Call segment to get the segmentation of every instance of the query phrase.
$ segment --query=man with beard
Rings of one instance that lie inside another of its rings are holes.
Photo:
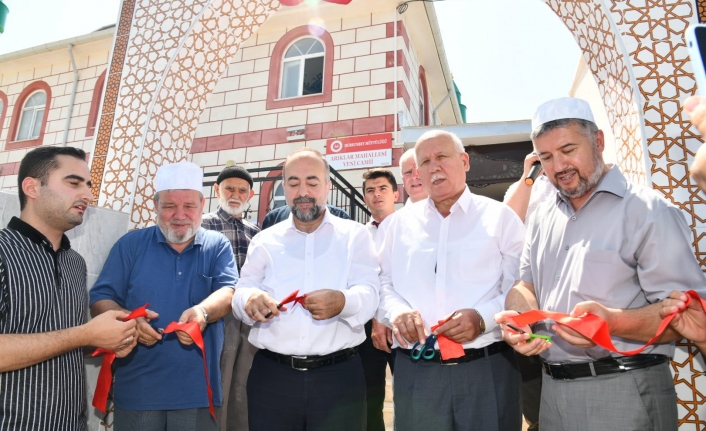
[[[524,226],[510,208],[491,199],[472,194],[466,184],[466,173],[470,169],[469,157],[457,135],[435,129],[422,135],[414,146],[420,179],[429,195],[429,199],[399,211],[388,226],[380,255],[382,293],[377,317],[380,322],[392,327],[396,352],[394,382],[395,430],[471,431],[519,431],[521,427],[520,400],[520,377],[512,350],[502,340],[501,331],[491,317],[503,309],[505,295],[515,282],[524,236]],[[444,359],[434,339],[428,337],[437,323],[434,333],[460,345],[459,356]],[[415,343],[425,344],[433,343],[430,358],[417,360],[410,353]]]
[[[248,431],[246,383],[254,355],[257,350],[248,340],[250,327],[237,320],[231,312],[224,317],[225,328],[224,337],[225,341],[221,361],[223,396],[223,406],[220,419],[220,431]],[[238,271],[242,268],[246,258],[248,247],[252,239],[260,230],[242,217],[247,205],[254,194],[252,177],[249,172],[241,166],[226,166],[218,175],[214,189],[219,202],[218,211],[203,216],[202,228],[222,232],[231,243]]]
[[[136,344],[135,322],[120,322],[128,315],[121,311],[110,312],[86,323],[86,265],[84,259],[75,251],[64,233],[82,223],[87,206],[92,200],[90,174],[83,150],[71,147],[53,147],[46,146],[29,151],[21,161],[18,176],[18,188],[21,211],[19,218],[13,217],[5,229],[0,230],[0,353],[0,430],[36,430],[43,429],[77,431],[87,430],[85,375],[82,346],[95,346],[114,350],[118,356],[126,356]]]
[[[405,207],[427,198],[428,195],[422,184],[417,167],[414,155],[414,148],[410,148],[404,153],[400,159],[399,164],[401,176],[403,181],[404,189],[408,196]]]
[[[530,218],[520,269],[520,279],[506,297],[506,311],[495,316],[498,323],[504,323],[509,316],[532,309],[570,313],[575,317],[590,313],[605,319],[618,351],[635,350],[654,336],[661,321],[659,301],[675,290],[696,289],[704,293],[704,277],[690,246],[691,234],[679,209],[650,189],[629,183],[617,167],[606,166],[603,161],[604,136],[596,126],[588,103],[580,99],[562,98],[542,104],[534,115],[532,138],[535,150],[549,179],[558,189],[557,198],[544,200]],[[524,327],[525,335],[504,327],[504,339],[517,351],[526,355],[541,354],[544,370],[539,423],[543,431],[610,429],[668,431],[677,429],[677,402],[669,362],[676,333],[669,328],[657,342],[638,355],[629,357],[612,354],[567,327],[539,322],[534,332],[552,336],[552,344],[540,339],[529,341],[530,326]]]
[[[218,430],[217,422],[210,416],[202,355],[186,332],[163,336],[159,330],[174,321],[198,323],[204,339],[212,397],[218,418],[221,402],[221,384],[219,363],[223,344],[223,317],[231,310],[230,303],[238,276],[231,245],[224,235],[201,228],[201,217],[205,202],[201,192],[203,177],[201,169],[193,163],[183,162],[159,167],[155,180],[155,204],[157,225],[127,233],[113,247],[98,279],[90,294],[92,315],[98,315],[109,310],[129,311],[148,303],[156,312],[150,311],[147,318],[137,318],[138,346],[129,356],[116,362],[114,385],[115,429],[149,431]]]
[[[233,300],[233,310],[237,318],[253,326],[249,339],[259,350],[254,359],[247,386],[250,431],[290,431],[318,430],[361,431],[365,429],[365,379],[357,348],[365,339],[364,324],[372,318],[377,307],[379,284],[376,256],[372,240],[364,225],[330,215],[324,203],[330,186],[328,163],[318,151],[307,147],[294,151],[287,159],[282,173],[286,200],[291,209],[290,217],[257,235],[252,241]],[[299,299],[286,305],[279,302],[296,291]]]

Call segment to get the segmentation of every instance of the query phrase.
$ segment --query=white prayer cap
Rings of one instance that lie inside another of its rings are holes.
[[[181,162],[177,163],[164,165],[158,168],[155,179],[155,191],[158,192],[166,190],[194,190],[200,192],[203,190],[203,173],[201,168],[196,164],[189,162]]]
[[[539,127],[547,122],[564,119],[580,119],[589,121],[595,124],[595,121],[590,106],[585,100],[572,97],[565,97],[548,101],[538,107],[532,119],[532,131],[534,131]]]

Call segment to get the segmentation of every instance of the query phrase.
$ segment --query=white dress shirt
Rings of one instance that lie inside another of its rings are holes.
[[[522,252],[525,229],[517,215],[506,205],[485,197],[474,195],[467,188],[452,207],[448,216],[443,218],[430,198],[421,205],[413,205],[398,213],[388,226],[380,255],[382,292],[377,320],[389,326],[396,316],[405,311],[418,310],[428,331],[430,327],[459,309],[474,308],[482,315],[486,326],[485,333],[472,341],[464,344],[464,348],[480,348],[502,339],[500,329],[494,320],[494,314],[503,310],[506,294],[518,278],[519,260]],[[393,346],[400,346],[395,338]]]
[[[251,241],[232,302],[234,316],[252,327],[248,340],[256,347],[287,355],[324,355],[361,344],[365,340],[364,324],[373,317],[379,303],[379,292],[378,263],[370,235],[364,225],[333,216],[326,210],[322,223],[314,232],[307,234],[296,229],[291,214],[288,219],[257,234]],[[317,321],[299,304],[289,303],[288,310],[266,323],[256,322],[245,313],[245,306],[250,296],[258,290],[263,290],[279,301],[299,288],[299,295],[322,289],[340,290],[345,295],[345,306],[339,315],[327,320]]]
[[[394,212],[381,221],[377,227],[371,223],[374,221],[378,221],[373,218],[365,225],[371,235],[374,243],[376,252],[379,253],[385,236],[385,232],[392,219],[393,219],[395,214]]]

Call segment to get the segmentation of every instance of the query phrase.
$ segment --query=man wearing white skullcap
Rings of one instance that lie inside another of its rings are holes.
[[[223,234],[201,228],[201,219],[205,202],[202,192],[203,175],[201,168],[189,161],[161,166],[158,170],[154,183],[157,226],[133,231],[123,236],[112,249],[97,281],[90,292],[91,312],[94,316],[110,310],[132,310],[148,303],[153,311],[148,311],[148,318],[137,318],[138,345],[129,356],[115,361],[114,399],[115,409],[114,422],[118,430],[218,430],[217,422],[211,417],[202,355],[186,332],[164,335],[158,328],[163,328],[171,322],[198,322],[203,336],[213,403],[219,418],[222,395],[219,363],[223,344],[224,331],[222,317],[231,311],[231,301],[238,276],[231,244]]]
[[[596,127],[588,102],[575,98],[561,98],[542,104],[533,117],[531,139],[548,178],[558,191],[555,196],[542,202],[530,218],[520,269],[520,279],[506,297],[505,312],[496,314],[496,322],[503,324],[503,337],[517,352],[527,355],[540,355],[544,369],[539,423],[541,431],[614,429],[664,431],[677,430],[676,395],[669,364],[677,334],[669,328],[655,344],[634,356],[624,356],[596,346],[591,340],[562,325],[538,322],[533,331],[551,336],[551,344],[539,338],[529,341],[530,326],[521,327],[526,333],[520,334],[504,325],[508,317],[532,309],[568,313],[577,318],[588,312],[606,320],[617,350],[628,351],[640,347],[654,336],[660,323],[660,302],[673,290],[698,289],[704,296],[704,277],[690,246],[691,234],[679,209],[650,189],[628,182],[617,166],[606,166],[603,161],[604,136]]]

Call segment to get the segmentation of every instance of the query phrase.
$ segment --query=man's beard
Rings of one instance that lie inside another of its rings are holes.
[[[594,189],[598,184],[602,178],[605,165],[603,161],[597,156],[594,159],[593,172],[588,178],[581,176],[579,172],[576,168],[570,168],[554,175],[557,182],[557,187],[560,194],[566,198],[571,199],[577,199],[583,197]],[[567,174],[571,172],[575,172],[579,179],[579,184],[572,190],[563,189],[559,184],[558,176]]]
[[[311,197],[300,197],[295,199],[294,199],[290,208],[293,216],[300,221],[304,222],[308,222],[312,221],[316,219],[321,215],[324,210],[323,205],[318,205],[315,199]],[[309,203],[313,204],[312,208],[307,212],[300,209],[295,205],[299,203]]]
[[[189,224],[189,228],[183,235],[178,235],[175,231],[170,228],[168,223],[163,223],[159,222],[158,225],[162,233],[170,244],[182,244],[189,241],[196,235],[196,231],[193,224]]]
[[[225,197],[219,197],[219,204],[222,209],[231,216],[236,217],[240,216],[245,210],[245,203],[240,201],[236,199],[225,199]],[[236,208],[232,207],[229,204],[231,203],[237,203],[240,205]]]

